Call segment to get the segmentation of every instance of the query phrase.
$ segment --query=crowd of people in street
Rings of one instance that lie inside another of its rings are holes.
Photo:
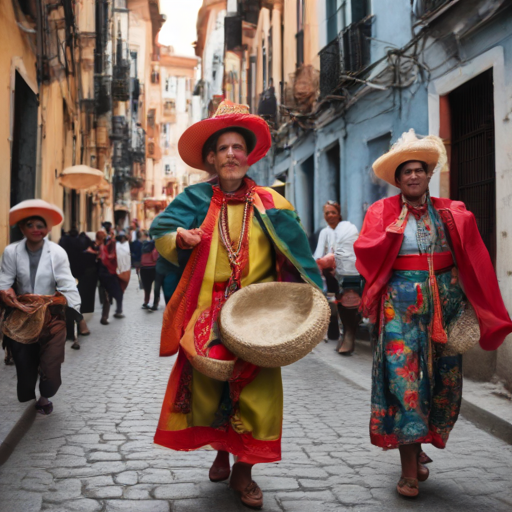
[[[25,237],[23,241],[9,245],[4,252],[0,276],[4,344],[16,363],[19,401],[34,400],[38,374],[40,395],[35,408],[42,414],[52,413],[51,397],[58,391],[66,337],[87,336],[91,332],[82,314],[94,312],[97,285],[102,306],[101,324],[108,325],[111,303],[116,303],[114,318],[123,319],[123,296],[134,268],[144,293],[142,308],[149,312],[157,310],[162,289],[167,303],[163,318],[160,356],[177,355],[166,392],[154,442],[175,450],[195,450],[209,445],[217,452],[208,476],[213,483],[227,480],[247,507],[262,508],[264,494],[252,477],[253,464],[281,461],[283,398],[280,364],[262,354],[262,346],[280,352],[301,351],[305,343],[320,342],[326,331],[340,355],[348,356],[354,352],[357,328],[363,317],[369,320],[374,349],[370,425],[370,443],[387,450],[398,449],[402,468],[395,491],[409,499],[419,495],[419,483],[428,479],[430,458],[423,450],[424,443],[444,449],[458,416],[462,394],[462,357],[468,336],[486,350],[495,350],[512,330],[512,323],[503,302],[491,261],[477,228],[475,219],[462,202],[430,197],[429,183],[434,171],[446,164],[446,150],[438,137],[419,137],[411,130],[372,166],[377,176],[400,189],[400,194],[377,201],[368,210],[360,233],[353,223],[342,219],[340,203],[329,201],[323,207],[327,226],[320,232],[314,255],[293,206],[273,189],[259,186],[246,175],[251,165],[266,155],[272,143],[268,126],[262,118],[249,113],[247,107],[224,100],[213,117],[194,124],[183,133],[179,145],[180,156],[189,166],[209,172],[212,179],[188,187],[154,220],[148,234],[134,220],[128,231],[105,223],[94,239],[73,229],[61,237],[60,246],[45,239],[50,228],[62,222],[62,211],[41,200],[24,201],[11,209],[10,225],[18,224]],[[271,310],[269,293],[286,295],[295,307]],[[258,320],[255,333],[243,328],[248,315]],[[301,283],[299,295],[287,285]],[[247,289],[254,290],[250,298],[240,299]],[[282,325],[295,325],[283,335]]]

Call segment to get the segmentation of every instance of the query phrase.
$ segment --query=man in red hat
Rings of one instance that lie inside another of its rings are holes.
[[[60,366],[64,360],[64,349],[66,338],[66,331],[64,307],[68,306],[77,322],[83,318],[80,312],[81,301],[74,277],[71,272],[67,252],[61,247],[45,238],[52,227],[61,223],[64,216],[59,208],[39,199],[23,201],[10,210],[9,221],[11,226],[17,224],[24,235],[24,240],[8,245],[3,253],[0,274],[0,306],[12,308],[16,312],[21,311],[32,316],[31,322],[22,323],[23,317],[18,316],[19,321],[14,321],[14,312],[5,321],[3,329],[5,343],[12,354],[16,367],[18,382],[17,386],[18,398],[21,403],[36,398],[35,389],[38,377],[40,394],[35,406],[39,413],[47,415],[53,411],[53,405],[49,398],[55,395],[61,384]],[[38,321],[34,310],[41,306],[49,308],[40,320],[42,324],[40,332],[34,337],[33,324]]]
[[[262,492],[251,476],[252,465],[281,460],[281,435],[283,408],[281,373],[279,368],[261,368],[236,358],[220,343],[217,321],[222,305],[232,293],[249,284],[276,281],[302,281],[321,287],[322,281],[304,232],[292,205],[272,189],[260,187],[246,175],[251,165],[264,157],[271,145],[270,133],[265,120],[249,113],[247,107],[224,101],[213,117],[194,124],[182,136],[178,145],[181,157],[191,167],[206,170],[213,175],[211,180],[188,187],[154,220],[151,230],[158,250],[182,275],[164,314],[160,355],[169,356],[179,352],[168,386],[155,439],[156,443],[178,450],[194,450],[209,445],[218,451],[208,477],[213,481],[230,480],[230,487],[241,493],[242,503],[259,509],[263,502]],[[235,361],[231,377],[225,382],[207,376],[201,370],[200,363]],[[229,453],[236,458],[231,472]]]

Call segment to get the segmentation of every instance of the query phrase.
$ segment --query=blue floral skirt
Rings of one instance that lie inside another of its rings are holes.
[[[373,362],[370,434],[372,444],[388,449],[412,443],[430,443],[439,448],[444,448],[450,433],[458,417],[462,395],[462,356],[436,357],[436,345],[430,342],[429,328],[433,310],[427,271],[394,271],[382,300],[378,339]],[[443,315],[443,323],[445,327],[456,318],[465,297],[459,284],[457,268],[436,276]]]

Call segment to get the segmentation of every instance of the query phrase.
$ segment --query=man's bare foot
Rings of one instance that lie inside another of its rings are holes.
[[[209,473],[209,477],[212,482],[217,482],[224,481],[228,479],[230,474],[230,468],[229,453],[224,451],[218,451],[217,456],[210,469]]]

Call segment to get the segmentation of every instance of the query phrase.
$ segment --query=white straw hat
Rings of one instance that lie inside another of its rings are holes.
[[[402,135],[387,153],[378,158],[373,164],[373,169],[377,177],[382,179],[396,187],[395,173],[398,166],[403,163],[409,161],[421,161],[426,163],[428,167],[428,172],[432,173],[437,166],[444,167],[447,161],[446,150],[441,138],[431,135],[422,138],[418,138],[414,130],[412,129]]]

